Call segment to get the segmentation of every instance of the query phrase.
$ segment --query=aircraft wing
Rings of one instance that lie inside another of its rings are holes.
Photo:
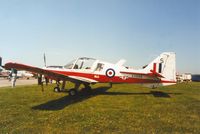
[[[72,78],[69,77],[65,75],[58,73],[56,73],[52,71],[43,69],[36,67],[31,66],[23,64],[8,62],[10,63],[6,63],[5,66],[5,68],[8,69],[14,68],[18,70],[24,70],[35,73],[44,75],[50,77],[51,79],[60,80],[64,80],[75,81],[79,81],[79,80]]]

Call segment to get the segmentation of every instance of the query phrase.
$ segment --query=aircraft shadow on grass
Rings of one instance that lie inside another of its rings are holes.
[[[41,104],[37,106],[32,107],[32,109],[37,110],[61,110],[65,108],[65,107],[76,103],[81,102],[92,97],[99,95],[153,95],[155,97],[171,98],[170,94],[175,95],[179,95],[182,93],[167,93],[160,91],[151,91],[148,93],[136,93],[118,92],[105,92],[111,87],[100,87],[95,89],[94,89],[90,92],[80,92],[80,93],[77,97],[65,96],[58,99],[49,101],[45,103]]]

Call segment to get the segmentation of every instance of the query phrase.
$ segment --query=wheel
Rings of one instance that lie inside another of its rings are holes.
[[[73,88],[74,89],[70,89],[68,93],[69,93],[69,96],[76,96],[78,92],[77,91],[77,90]]]
[[[54,90],[56,92],[60,92],[60,88],[59,87],[55,87]]]

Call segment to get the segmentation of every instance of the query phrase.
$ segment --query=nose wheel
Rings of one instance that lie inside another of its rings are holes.
[[[54,92],[61,92],[60,86],[60,82],[58,81],[56,81],[56,87],[54,87]],[[66,83],[62,82],[65,83],[63,85]]]
[[[55,87],[54,90],[56,92],[60,92],[61,91],[59,87]]]

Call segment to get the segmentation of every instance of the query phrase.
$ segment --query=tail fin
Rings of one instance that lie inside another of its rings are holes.
[[[173,52],[165,52],[163,53],[150,63],[145,69],[145,71],[151,74],[153,74],[161,78],[161,81],[163,81],[163,85],[171,85],[171,84],[176,82],[176,54]]]

